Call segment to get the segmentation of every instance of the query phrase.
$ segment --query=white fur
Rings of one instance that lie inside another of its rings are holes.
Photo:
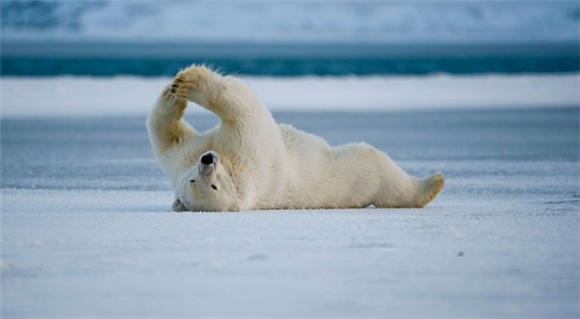
[[[270,113],[250,87],[235,77],[220,75],[203,66],[199,67],[194,66],[179,73],[170,85],[164,89],[148,119],[147,126],[153,149],[163,171],[169,175],[176,197],[173,209],[177,211],[230,211],[264,209],[358,208],[373,205],[377,207],[423,207],[443,189],[444,179],[441,174],[436,174],[425,180],[419,180],[408,175],[384,153],[364,143],[346,145],[339,147],[330,147],[322,138],[303,132],[285,124],[276,124]],[[199,133],[182,119],[188,101],[192,101],[216,114],[222,120],[220,125],[204,133]],[[217,161],[210,165],[201,163],[201,156],[211,153]]]

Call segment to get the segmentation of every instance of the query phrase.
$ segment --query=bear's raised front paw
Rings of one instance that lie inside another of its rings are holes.
[[[191,101],[197,102],[203,93],[209,89],[209,85],[217,75],[204,66],[193,66],[180,72],[177,75],[174,79],[169,89],[171,93],[178,97]]]

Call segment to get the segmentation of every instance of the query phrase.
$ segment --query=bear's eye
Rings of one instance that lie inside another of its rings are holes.
[[[214,185],[211,185],[211,187],[215,190],[219,189]]]
[[[195,180],[193,179],[189,181],[191,182],[189,183],[195,183]]]

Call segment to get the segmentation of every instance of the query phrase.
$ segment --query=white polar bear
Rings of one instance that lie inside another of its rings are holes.
[[[444,188],[444,176],[438,173],[422,181],[410,176],[394,163],[389,156],[365,143],[351,144],[339,147],[331,147],[321,138],[298,130],[288,125],[275,123],[271,114],[251,88],[237,78],[218,74],[203,66],[194,66],[179,73],[170,85],[164,89],[147,121],[147,127],[153,149],[163,171],[169,175],[176,197],[173,207],[174,211],[230,211],[272,209],[361,208],[372,205],[386,208],[405,207],[424,207]],[[204,133],[199,133],[182,119],[189,100],[216,114],[222,120],[220,125]]]

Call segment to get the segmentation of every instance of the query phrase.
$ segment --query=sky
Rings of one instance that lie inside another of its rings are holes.
[[[125,42],[142,41],[273,42],[316,42],[431,43],[578,42],[580,29],[580,3],[576,1],[518,1],[500,2],[496,1],[400,2],[335,1],[266,2],[262,1],[240,2],[205,1],[35,1],[2,1],[1,35],[4,42],[69,40],[74,41],[121,41]]]

